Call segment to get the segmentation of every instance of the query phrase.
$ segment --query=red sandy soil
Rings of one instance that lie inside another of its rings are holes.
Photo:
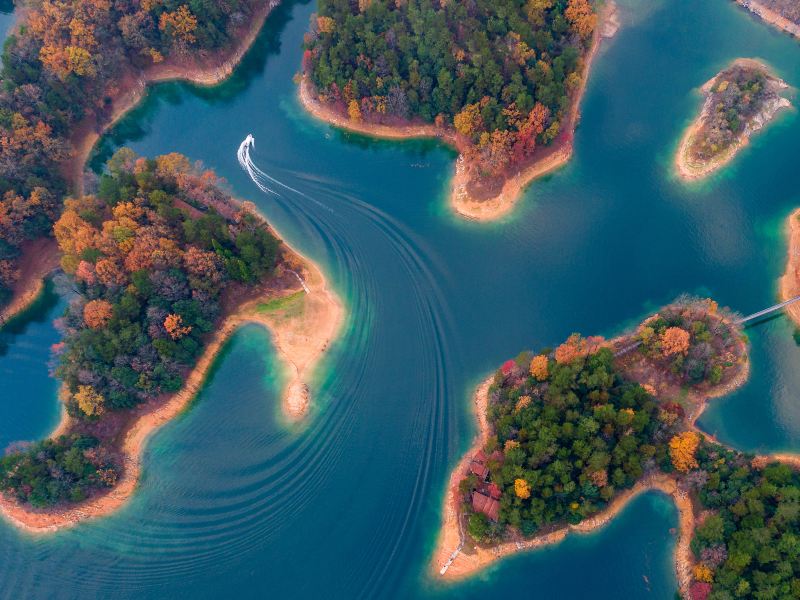
[[[615,2],[609,0],[602,10],[591,48],[585,59],[580,88],[575,93],[569,113],[562,124],[562,132],[550,146],[539,148],[525,164],[517,165],[516,172],[491,185],[482,184],[473,180],[469,176],[463,153],[469,142],[451,128],[441,129],[426,123],[414,121],[401,121],[389,119],[384,122],[353,121],[336,107],[323,104],[319,101],[312,84],[304,77],[299,90],[300,101],[310,114],[337,127],[374,137],[390,139],[431,138],[440,139],[457,150],[459,154],[451,186],[450,205],[457,214],[469,219],[481,221],[495,220],[511,212],[526,186],[535,179],[564,165],[572,156],[574,131],[580,118],[580,107],[591,65],[603,39],[613,37],[620,26]]]

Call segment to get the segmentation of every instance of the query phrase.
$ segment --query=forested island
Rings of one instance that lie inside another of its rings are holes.
[[[475,401],[479,427],[478,440],[453,473],[446,502],[444,528],[434,557],[435,569],[448,578],[465,577],[503,556],[557,542],[571,531],[591,531],[610,521],[636,494],[655,488],[673,496],[681,516],[681,531],[675,554],[681,596],[693,600],[745,597],[796,597],[800,590],[800,569],[797,562],[800,539],[800,475],[778,460],[796,463],[791,457],[756,457],[727,448],[696,429],[694,423],[709,398],[729,393],[747,379],[748,363],[746,339],[732,315],[711,301],[683,298],[648,318],[633,332],[610,341],[574,335],[555,349],[523,354],[507,362],[477,390]]]
[[[697,179],[707,176],[731,161],[752,135],[768,124],[781,109],[791,106],[789,100],[782,95],[788,87],[786,83],[774,76],[766,66],[754,60],[738,59],[729,67],[721,72],[702,87],[705,98],[700,115],[687,131],[680,145],[676,159],[676,167],[679,175],[685,179]]]
[[[126,2],[79,0],[71,2],[45,1],[28,3],[21,11],[21,23],[5,42],[0,97],[0,322],[21,312],[35,297],[42,278],[57,262],[55,244],[43,241],[51,237],[52,224],[61,214],[62,200],[71,187],[80,193],[84,163],[99,132],[137,102],[147,81],[181,77],[209,84],[226,77],[253,39],[276,0],[229,0],[223,3],[206,0],[170,0]]]
[[[527,182],[567,161],[571,153],[573,132],[578,119],[578,107],[592,59],[604,28],[608,35],[616,29],[611,17],[601,29],[597,6],[586,0],[532,0],[526,3],[505,0],[465,3],[424,0],[401,2],[382,0],[320,0],[318,13],[305,40],[301,100],[312,114],[347,129],[388,138],[439,137],[459,150],[451,198],[454,208],[464,216],[479,219],[495,218],[509,211]],[[610,2],[599,9],[609,16],[614,5]]]
[[[58,323],[64,339],[52,349],[57,359],[56,375],[61,379],[65,416],[55,435],[43,442],[19,444],[0,459],[0,509],[14,521],[33,530],[53,528],[113,510],[130,494],[138,475],[138,455],[149,432],[184,408],[198,388],[223,342],[239,322],[252,321],[264,324],[272,331],[279,351],[293,368],[284,407],[290,416],[301,416],[306,409],[305,366],[293,362],[322,352],[337,330],[342,308],[325,287],[320,274],[284,245],[248,204],[239,204],[221,189],[214,173],[200,169],[179,153],[147,159],[123,148],[110,160],[95,195],[68,198],[54,229],[64,272],[70,276],[77,294]]]
[[[779,28],[796,37],[800,37],[800,4],[795,0],[735,0],[739,4],[758,16],[768,23]]]

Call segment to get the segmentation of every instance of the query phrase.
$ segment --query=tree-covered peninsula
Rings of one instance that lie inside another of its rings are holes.
[[[741,147],[746,144],[750,137],[770,122],[781,109],[791,106],[790,102],[782,95],[788,87],[786,83],[774,76],[765,65],[753,60],[739,59],[704,85],[702,89],[705,99],[700,115],[685,134],[679,148],[676,163],[679,175],[686,179],[695,179],[707,176],[731,161]]]
[[[72,171],[82,172],[84,153],[77,148],[89,134],[102,129],[114,115],[114,100],[155,69],[172,68],[173,78],[234,46],[256,12],[269,3],[259,0],[229,0],[220,3],[209,0],[77,0],[70,2],[45,0],[25,3],[20,25],[5,41],[0,91],[0,308],[7,304],[15,293],[42,273],[32,266],[21,273],[21,256],[32,240],[51,235],[52,223],[59,218],[63,199],[71,184]],[[74,169],[71,160],[80,163]]]
[[[200,169],[181,154],[172,154],[146,159],[125,148],[115,154],[100,180],[97,194],[66,200],[65,208],[54,227],[63,271],[71,278],[76,294],[58,324],[64,339],[53,348],[57,364],[55,374],[61,379],[65,418],[52,439],[28,445],[19,444],[0,460],[0,490],[5,496],[3,511],[27,525],[25,507],[43,508],[74,503],[93,498],[124,480],[131,489],[135,480],[142,433],[167,420],[189,401],[231,328],[219,333],[223,317],[255,320],[273,328],[266,313],[273,309],[259,299],[284,299],[295,304],[293,316],[283,318],[273,331],[279,344],[282,332],[313,312],[303,305],[304,284],[298,272],[308,270],[300,258],[282,244],[250,206],[237,203],[222,189],[214,173]],[[330,339],[331,323],[307,323],[319,334],[297,331],[312,351],[325,347]],[[309,281],[321,301],[324,294],[317,282]],[[339,320],[338,304],[329,316]]]
[[[332,113],[331,121],[379,135],[387,125],[401,135],[436,135],[446,138],[461,151],[456,182],[462,200],[489,201],[498,197],[511,178],[569,147],[577,116],[577,105],[599,25],[595,6],[587,0],[557,0],[446,2],[435,0],[360,0],[322,0],[306,38],[303,65],[305,76],[303,100],[316,114]]]
[[[590,531],[609,521],[633,495],[655,488],[672,495],[681,512],[681,537],[675,550],[681,595],[692,600],[721,599],[745,597],[792,598],[800,592],[800,510],[800,475],[774,457],[756,457],[727,448],[695,429],[694,422],[709,397],[730,392],[744,381],[748,368],[745,338],[732,316],[709,301],[682,299],[644,321],[635,331],[611,341],[574,335],[554,350],[522,354],[506,363],[479,388],[476,399],[480,429],[479,440],[452,475],[444,528],[435,558],[437,570],[451,578],[466,575],[505,555],[559,541],[570,531]]]

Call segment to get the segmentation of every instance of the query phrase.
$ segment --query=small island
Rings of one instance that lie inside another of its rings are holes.
[[[223,191],[216,176],[175,153],[148,159],[122,148],[109,161],[106,173],[100,178],[97,194],[68,199],[53,229],[61,254],[61,268],[71,278],[76,294],[58,324],[64,339],[53,348],[64,407],[62,422],[49,440],[19,444],[0,459],[0,510],[11,522],[32,532],[55,530],[115,510],[130,497],[139,476],[141,450],[150,433],[182,411],[196,394],[225,341],[241,323],[254,322],[268,327],[288,371],[283,407],[286,418],[298,419],[308,411],[308,377],[342,323],[343,310],[337,298],[330,292],[319,270],[283,243],[248,203],[238,203]]]
[[[372,136],[394,139],[425,137],[440,138],[459,152],[449,200],[456,213],[471,219],[490,220],[509,213],[528,182],[564,164],[571,156],[574,131],[579,118],[579,106],[593,57],[603,36],[611,37],[619,26],[612,1],[596,6],[587,0],[521,2],[481,1],[473,5],[425,0],[417,4],[371,0],[348,3],[320,0],[319,13],[306,37],[300,100],[311,114],[339,127]]]
[[[786,83],[774,76],[764,64],[750,59],[738,59],[729,67],[714,77],[701,88],[705,98],[699,118],[689,127],[682,140],[675,161],[676,169],[680,177],[686,180],[694,180],[704,178],[730,162],[742,147],[748,143],[751,136],[772,121],[780,110],[791,106],[790,101],[782,95],[788,87]]]
[[[800,4],[795,0],[736,0],[736,2],[753,13],[758,16],[766,22],[796,37],[800,38]]]
[[[573,335],[553,351],[527,352],[507,362],[476,390],[475,403],[480,432],[474,445],[453,472],[446,498],[443,529],[433,559],[433,569],[448,580],[471,575],[504,556],[558,542],[571,532],[591,532],[611,521],[637,494],[656,489],[673,497],[680,514],[680,536],[676,546],[676,567],[681,595],[688,599],[751,597],[772,593],[777,597],[796,597],[800,590],[800,568],[796,560],[800,528],[800,512],[795,509],[800,487],[796,456],[753,456],[725,447],[693,425],[710,397],[730,393],[746,380],[749,369],[746,340],[734,317],[709,300],[682,298],[645,320],[635,331],[609,341]]]

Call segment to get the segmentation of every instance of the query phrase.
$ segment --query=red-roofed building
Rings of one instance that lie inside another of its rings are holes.
[[[491,520],[497,522],[499,515],[500,505],[498,500],[477,491],[472,494],[472,504],[475,511],[486,515]]]
[[[488,468],[486,465],[486,458],[485,453],[480,449],[474,456],[470,464],[470,472],[478,477],[481,481],[485,481],[489,474]]]
[[[502,496],[502,492],[499,487],[496,483],[493,482],[488,485],[489,496],[495,500],[499,500]]]
[[[470,464],[470,472],[478,477],[482,482],[489,476],[489,471],[487,467],[483,464],[474,460]]]

